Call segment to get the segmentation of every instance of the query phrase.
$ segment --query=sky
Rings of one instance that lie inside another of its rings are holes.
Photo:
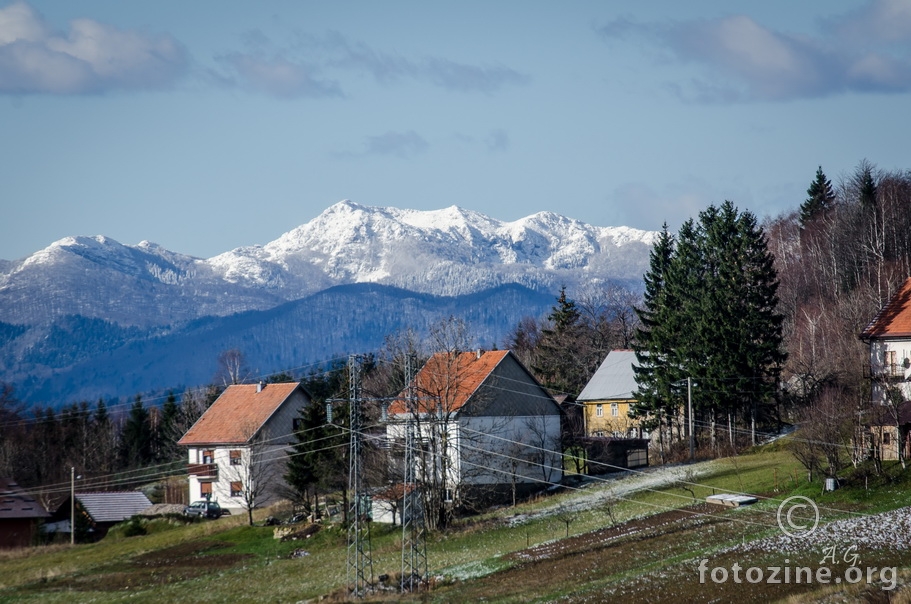
[[[885,171],[911,170],[911,0],[764,1],[471,1],[172,1],[72,0],[0,2],[0,259],[20,259],[66,236],[103,234],[128,245],[148,240],[178,252],[206,258],[245,245],[265,244],[345,198],[364,205],[431,210],[457,205],[509,222],[540,211],[556,212],[594,225],[673,230],[708,206],[728,200],[764,219],[797,209],[819,165],[836,184],[865,159]]]

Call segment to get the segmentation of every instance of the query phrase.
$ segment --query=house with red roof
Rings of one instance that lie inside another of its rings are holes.
[[[243,384],[229,386],[177,443],[188,448],[189,500],[211,500],[233,513],[268,505],[275,502],[282,493],[285,455],[294,439],[293,434],[299,411],[310,403],[310,396],[298,382]]]
[[[868,432],[864,446],[881,459],[897,459],[900,447],[905,458],[911,458],[911,403],[906,402],[911,398],[911,278],[908,278],[887,303],[861,333],[860,337],[869,347],[869,363],[865,368],[865,374],[870,379],[873,406],[872,417],[868,418]]]
[[[387,409],[387,437],[392,451],[403,451],[408,442],[412,442],[416,479],[425,498],[439,497],[453,508],[475,501],[503,501],[557,484],[562,480],[561,411],[556,401],[510,351],[440,352],[433,355]]]

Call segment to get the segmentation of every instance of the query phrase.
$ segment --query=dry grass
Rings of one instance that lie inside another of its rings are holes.
[[[683,601],[792,602],[881,601],[884,593],[876,587],[847,586],[840,590],[804,585],[770,589],[766,586],[699,584],[697,564],[704,557],[716,566],[754,563],[736,558],[745,555],[724,549],[773,532],[774,502],[737,510],[693,503],[691,497],[672,484],[659,490],[630,493],[613,510],[619,523],[614,526],[598,502],[600,486],[540,499],[517,508],[502,509],[443,534],[433,535],[428,544],[431,572],[438,577],[431,592],[402,596],[392,591],[377,592],[370,600],[439,602],[472,601],[520,602]],[[0,601],[33,602],[170,602],[295,602],[305,600],[341,601],[345,598],[345,531],[336,526],[302,533],[299,540],[282,543],[272,538],[272,527],[246,527],[246,517],[236,516],[93,545],[35,548],[0,555]],[[789,474],[790,458],[781,451],[707,463],[696,494],[701,498],[713,489],[745,489],[757,494],[773,494],[776,481]],[[400,570],[401,528],[375,526],[373,544],[374,575],[389,574],[393,586]],[[871,562],[911,567],[911,553],[869,553]],[[564,538],[566,527],[552,512],[581,502],[568,539]],[[891,600],[911,602],[911,589],[900,586]],[[782,564],[774,553],[763,552],[755,562]],[[280,510],[266,510],[256,515],[258,521]],[[307,553],[300,559],[289,558],[294,549]],[[863,505],[882,505],[874,497]],[[814,552],[802,562],[813,563]]]

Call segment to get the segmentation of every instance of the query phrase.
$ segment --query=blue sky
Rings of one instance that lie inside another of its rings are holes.
[[[657,230],[665,220],[673,229],[708,205],[729,199],[763,219],[799,206],[819,164],[835,182],[865,158],[883,170],[911,169],[911,0],[804,2],[594,1],[406,2],[68,1],[0,2],[0,175],[3,209],[0,224],[0,259],[21,258],[64,236],[104,234],[131,245],[147,239],[179,252],[206,257],[240,246],[266,243],[345,198],[366,205],[429,209],[458,205],[510,221],[546,209],[601,226],[623,225]]]

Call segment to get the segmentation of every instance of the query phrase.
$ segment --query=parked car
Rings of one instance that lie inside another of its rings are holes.
[[[186,507],[183,512],[185,516],[196,516],[214,519],[222,516],[224,511],[218,503],[214,502],[201,500],[202,501],[197,501]]]

